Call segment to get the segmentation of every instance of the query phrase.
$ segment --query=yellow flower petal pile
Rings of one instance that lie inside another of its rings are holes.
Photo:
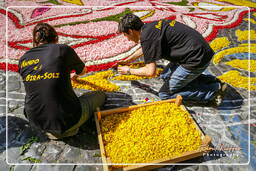
[[[124,81],[133,80],[148,79],[158,77],[163,70],[164,69],[158,68],[157,67],[155,75],[153,77],[145,76],[128,75],[120,75],[113,78],[111,79],[116,80],[120,80]],[[133,63],[128,66],[131,68],[136,68],[134,69],[138,68],[143,67],[146,65],[142,62],[136,62],[138,63]]]
[[[240,41],[249,40],[249,36],[250,36],[250,40],[256,40],[256,31],[254,30],[246,30],[242,31],[239,29],[235,31],[235,35],[236,35],[238,41]]]
[[[111,163],[143,163],[152,161],[157,159],[168,158],[179,155],[185,152],[199,149],[202,142],[201,139],[201,133],[197,130],[195,125],[187,112],[183,110],[175,104],[171,103],[166,103],[162,104],[157,104],[136,109],[131,111],[109,115],[101,119],[101,129],[103,137],[103,141],[107,157],[110,157]],[[122,165],[116,165],[113,167],[125,167]]]
[[[115,84],[114,84],[107,80],[109,78],[113,76],[114,74],[112,70],[107,70],[109,71],[104,71],[96,73],[96,74],[81,78],[79,78],[76,80],[71,82],[73,87],[76,88],[91,90],[96,91],[96,90],[103,91],[109,91],[107,92],[117,91],[121,88]]]
[[[246,70],[252,72],[256,72],[256,60],[242,60],[237,59],[224,63],[231,66],[235,68]],[[249,61],[250,63],[250,69],[249,66]]]
[[[211,47],[215,52],[220,50],[224,48],[224,47],[228,47],[230,44],[230,42],[227,37],[221,37],[214,39],[210,44]]]
[[[242,76],[238,71],[232,70],[230,71],[229,71],[218,77],[220,79],[225,82],[230,84],[231,85],[235,87],[247,89],[248,91],[249,87],[249,77]],[[251,86],[250,84],[250,89],[252,90],[256,90],[256,77],[252,77],[251,79],[250,77]]]

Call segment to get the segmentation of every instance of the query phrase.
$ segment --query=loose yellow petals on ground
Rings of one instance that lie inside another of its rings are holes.
[[[236,47],[227,49],[221,51],[216,54],[215,55],[213,59],[213,63],[216,64],[218,64],[221,60],[223,58],[227,55],[229,55],[237,53],[243,53],[247,52],[248,54],[249,50],[249,47],[247,46],[240,46]],[[250,48],[250,52],[252,53],[256,53],[256,48]]]
[[[246,70],[252,72],[256,72],[256,60],[244,60],[237,59],[224,63],[238,69],[241,69]],[[250,64],[250,69],[249,66],[249,62]]]
[[[143,107],[130,111],[106,116],[101,119],[100,126],[102,132],[103,140],[107,157],[110,157],[111,163],[143,163],[152,161],[157,159],[168,158],[183,154],[185,152],[196,150],[202,145],[201,134],[197,129],[192,119],[187,112],[183,110],[175,104],[171,103],[165,103],[163,104],[159,104]],[[126,167],[121,165],[112,167]]]
[[[230,42],[227,37],[219,37],[221,38],[217,38],[213,40],[210,44],[211,48],[216,52],[224,48],[229,46],[230,44]]]
[[[242,76],[238,71],[232,70],[230,71],[229,71],[218,77],[221,80],[235,87],[239,88],[243,88],[249,90],[249,77]],[[256,90],[256,77],[251,77],[250,80],[251,83],[250,88],[252,90]]]
[[[90,90],[97,91],[97,90],[101,91],[105,91],[109,92],[116,91],[120,90],[120,87],[115,84],[114,84],[107,80],[108,79],[114,75],[113,71],[111,70],[107,70],[109,71],[104,71],[96,73],[96,74],[81,78],[79,78],[76,80],[72,80],[72,86],[75,88],[85,89]]]
[[[254,30],[248,30],[242,31],[239,29],[235,31],[235,35],[236,35],[238,41],[250,40],[256,40],[256,31]]]

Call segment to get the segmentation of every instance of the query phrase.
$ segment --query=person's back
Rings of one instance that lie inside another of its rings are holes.
[[[202,67],[210,62],[214,54],[214,52],[206,41],[200,33],[186,25],[174,20],[160,20],[154,22],[145,24],[142,28],[141,43],[146,49],[144,52],[146,56],[152,56],[152,58],[159,58],[157,59],[163,58],[168,60],[174,63],[181,65],[187,69],[196,69]],[[152,62],[150,61],[154,59],[146,58],[146,63]],[[153,51],[153,47],[155,47]]]
[[[72,70],[76,70],[76,74],[72,74],[72,79],[84,74],[87,72],[85,65],[71,47],[63,44],[57,44],[58,40],[58,36],[57,33],[53,27],[46,23],[39,23],[34,27],[33,34],[33,48],[24,54],[19,61],[19,72],[23,79],[26,93],[24,113],[32,126],[39,128],[45,132],[49,139],[59,139],[77,134],[79,127],[85,123],[96,109],[98,107],[102,106],[106,98],[104,92],[92,92],[86,93],[79,97],[77,97],[73,90],[71,83],[70,74]]]
[[[70,73],[72,64],[71,61],[73,53],[71,48],[65,45],[50,43],[48,44],[44,44],[33,48],[25,54],[23,56],[20,60],[20,73],[23,78],[26,92],[25,105],[25,112],[29,120],[31,120],[34,124],[42,129],[56,134],[60,134],[79,121],[81,110],[79,99],[76,96],[72,88],[70,78]],[[83,69],[83,65],[79,68]]]

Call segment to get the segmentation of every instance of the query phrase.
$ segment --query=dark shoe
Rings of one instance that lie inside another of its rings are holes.
[[[212,100],[206,105],[214,107],[220,106],[221,102],[222,103],[224,95],[225,95],[225,92],[228,86],[225,82],[220,81],[220,85],[219,89],[216,94],[216,96],[212,99],[214,100]]]

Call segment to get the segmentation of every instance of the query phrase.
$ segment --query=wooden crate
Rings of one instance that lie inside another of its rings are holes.
[[[180,106],[182,110],[187,111],[187,110],[183,104],[182,106],[182,97],[177,95],[176,99],[171,99],[153,102],[149,103],[134,105],[132,106],[113,109],[100,111],[99,109],[94,113],[98,136],[102,160],[104,165],[103,166],[104,171],[108,171],[131,170],[149,170],[157,168],[163,167],[165,162],[167,166],[169,162],[170,163],[175,163],[184,161],[201,156],[206,153],[210,151],[209,145],[211,141],[211,137],[208,136],[203,133],[197,124],[194,120],[190,114],[190,116],[194,122],[195,125],[198,131],[201,133],[202,143],[198,150],[191,151],[183,153],[182,155],[170,158],[160,159],[148,162],[150,164],[144,165],[135,165],[129,166],[122,168],[114,168],[110,165],[111,163],[111,159],[106,156],[104,147],[103,140],[100,128],[100,124],[99,121],[100,121],[102,117],[113,114],[118,113],[120,113],[136,109],[142,107],[156,104],[169,103],[175,103],[179,106]],[[162,164],[160,165],[154,165],[154,163],[157,164]]]

